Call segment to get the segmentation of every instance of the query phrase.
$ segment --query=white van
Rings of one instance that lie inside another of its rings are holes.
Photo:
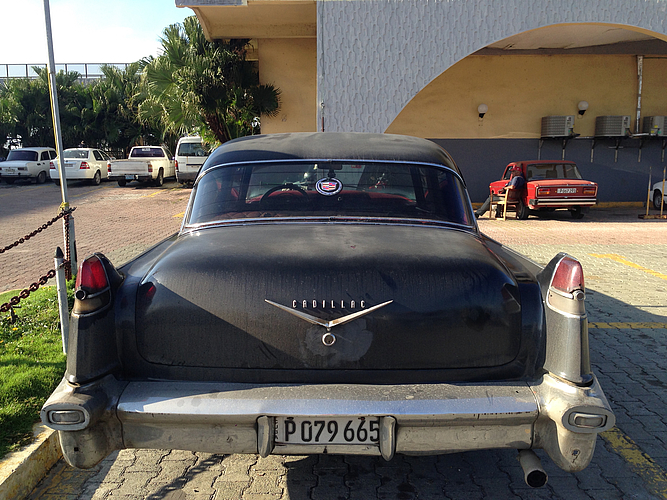
[[[199,170],[207,158],[209,154],[203,143],[201,137],[197,136],[189,136],[179,139],[176,150],[175,160],[176,174],[177,181],[180,183],[193,183]]]

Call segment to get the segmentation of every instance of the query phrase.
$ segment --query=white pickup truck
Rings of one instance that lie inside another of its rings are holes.
[[[157,186],[162,186],[165,177],[175,177],[175,167],[173,159],[168,150],[162,146],[136,146],[131,149],[128,159],[124,160],[114,160],[108,163],[108,179],[117,181],[119,186],[124,186],[129,182],[136,181],[152,183]]]

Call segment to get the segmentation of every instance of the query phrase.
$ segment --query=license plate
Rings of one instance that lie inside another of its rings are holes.
[[[74,162],[67,162],[66,160],[65,165],[65,167],[72,167],[74,166]]]
[[[562,194],[572,194],[576,193],[577,189],[575,188],[558,188],[557,191],[557,193]]]
[[[125,179],[128,180],[134,180],[134,175],[125,175]]]
[[[7,173],[15,173],[16,171],[16,169],[14,168],[6,168],[5,171]]]
[[[276,444],[333,444],[360,445],[377,444],[379,440],[379,417],[338,417],[334,418],[320,417],[276,417],[277,424],[275,440]]]

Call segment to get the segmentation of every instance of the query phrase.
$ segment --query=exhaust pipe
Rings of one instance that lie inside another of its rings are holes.
[[[525,450],[519,450],[518,459],[523,470],[525,483],[534,488],[538,488],[544,486],[547,482],[548,476],[542,467],[540,459],[533,450],[527,449]]]

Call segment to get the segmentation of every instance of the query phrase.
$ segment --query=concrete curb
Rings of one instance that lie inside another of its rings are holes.
[[[22,499],[29,495],[37,485],[62,456],[57,432],[41,424],[36,424],[33,428],[34,438],[33,442],[16,452],[12,452],[0,461],[0,499]]]

